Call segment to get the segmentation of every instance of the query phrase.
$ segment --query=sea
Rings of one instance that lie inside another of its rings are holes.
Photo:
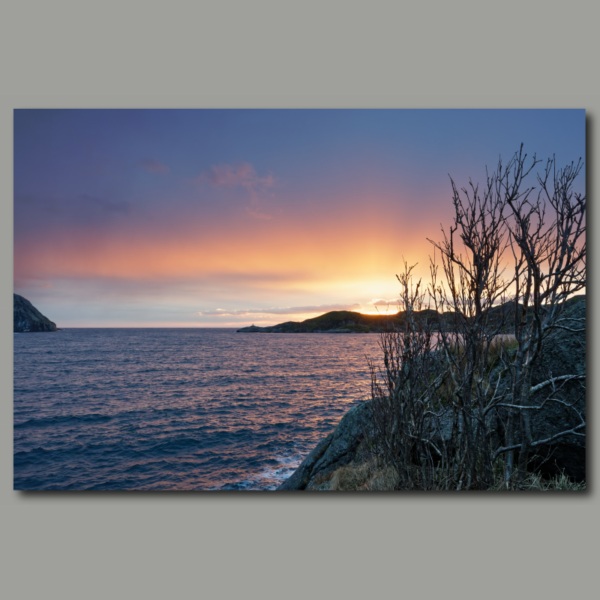
[[[296,333],[238,333],[233,329],[68,328],[54,333],[14,333],[14,490],[273,490],[289,477],[314,446],[333,429],[348,409],[370,397],[369,357],[377,362],[381,353],[378,334]]]

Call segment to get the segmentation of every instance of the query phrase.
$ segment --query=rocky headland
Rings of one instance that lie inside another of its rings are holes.
[[[388,315],[374,315],[364,314],[352,311],[332,311],[314,318],[308,319],[302,322],[287,322],[272,326],[261,327],[255,326],[246,327],[236,330],[243,333],[380,333],[393,330],[402,325],[405,313],[401,312]],[[421,311],[422,318],[427,317],[437,322],[440,316],[436,311]]]
[[[56,324],[43,315],[26,299],[20,295],[14,294],[14,332],[18,333],[29,332],[54,332],[58,330]]]
[[[291,321],[271,326],[260,327],[254,325],[238,329],[237,332],[246,333],[380,333],[400,329],[404,326],[406,319],[406,313],[402,311],[392,314],[373,315],[350,311],[334,311],[300,322]],[[451,330],[453,321],[457,318],[453,312],[447,312],[442,314],[432,309],[426,309],[415,313],[419,321],[429,323],[434,330],[438,330],[442,326],[447,330]],[[511,303],[505,303],[490,310],[490,326],[512,312],[515,306]],[[568,301],[575,301],[582,296],[578,296]]]

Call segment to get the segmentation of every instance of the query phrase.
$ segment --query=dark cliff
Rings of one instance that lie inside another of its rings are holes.
[[[42,332],[57,331],[56,324],[43,315],[26,299],[20,295],[14,294],[14,332]]]

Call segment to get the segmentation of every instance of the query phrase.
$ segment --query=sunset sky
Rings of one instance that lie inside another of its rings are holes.
[[[397,296],[402,257],[417,265],[418,274],[426,277],[432,246],[425,238],[440,239],[440,225],[449,226],[452,216],[450,174],[460,187],[485,179],[485,165],[494,168],[500,155],[506,162],[524,142],[526,152],[545,159],[555,154],[559,166],[585,156],[585,110],[16,110],[14,114],[14,292],[23,295],[60,327],[237,327],[251,324],[264,325],[309,318],[336,308],[372,312]]]

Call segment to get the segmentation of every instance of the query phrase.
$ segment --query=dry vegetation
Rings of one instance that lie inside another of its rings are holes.
[[[353,463],[339,468],[333,472],[321,477],[315,485],[315,489],[334,491],[387,491],[402,490],[397,473],[393,467],[378,467],[372,460],[359,464]],[[493,482],[487,490],[494,491],[506,490],[515,491],[586,491],[586,482],[573,482],[563,473],[551,479],[545,479],[535,473],[530,473],[521,481],[514,480],[507,486],[504,477],[503,468],[495,470]],[[408,488],[413,490],[420,490],[420,487]],[[437,489],[443,490],[447,488],[441,486]]]
[[[338,469],[328,483],[331,489],[412,489],[435,490],[488,489],[578,489],[561,477],[546,483],[528,471],[538,449],[565,436],[585,436],[585,417],[552,394],[569,380],[585,384],[585,375],[569,374],[532,384],[534,370],[539,368],[544,340],[558,329],[582,331],[586,323],[574,323],[563,315],[566,300],[586,287],[586,196],[573,191],[573,184],[582,169],[581,162],[557,171],[553,160],[548,161],[542,174],[537,176],[538,188],[537,198],[524,181],[539,161],[534,158],[528,167],[521,149],[504,168],[501,160],[481,191],[472,183],[460,193],[452,181],[455,220],[448,231],[442,230],[443,241],[434,245],[442,264],[431,261],[431,281],[426,289],[412,279],[411,268],[406,263],[399,277],[401,309],[406,313],[406,325],[400,330],[380,335],[384,366],[380,369],[371,364],[371,423],[365,430],[365,440],[372,462]],[[532,412],[558,401],[578,415],[580,421],[547,439],[537,439],[532,429]],[[453,315],[451,321],[442,321],[438,332],[421,315],[426,308]],[[533,405],[533,394],[549,392],[541,405]],[[500,420],[503,437],[498,435]]]

